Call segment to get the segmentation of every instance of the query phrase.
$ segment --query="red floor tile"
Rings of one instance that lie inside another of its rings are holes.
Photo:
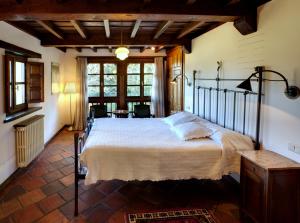
[[[42,200],[38,203],[38,205],[43,212],[46,213],[47,213],[53,210],[58,208],[64,204],[65,202],[58,194],[54,194]]]
[[[13,216],[15,222],[20,223],[29,223],[34,222],[43,216],[43,214],[41,210],[35,205],[30,205],[32,206],[28,206],[25,208],[16,212]]]
[[[25,207],[32,204],[37,202],[45,198],[46,196],[40,189],[36,189],[36,190],[31,191],[23,195],[19,196],[19,199],[21,203],[23,206],[24,207]]]

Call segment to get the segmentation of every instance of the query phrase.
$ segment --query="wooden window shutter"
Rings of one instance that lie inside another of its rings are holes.
[[[27,62],[27,95],[28,103],[35,103],[44,102],[44,63],[32,62]]]

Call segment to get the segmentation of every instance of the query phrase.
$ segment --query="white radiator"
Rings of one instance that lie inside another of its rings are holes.
[[[44,148],[44,115],[36,115],[18,124],[14,125],[16,132],[16,159],[18,167],[26,167],[31,161],[37,157]]]

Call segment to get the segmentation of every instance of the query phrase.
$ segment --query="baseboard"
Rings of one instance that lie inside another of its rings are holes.
[[[59,134],[67,127],[69,126],[67,125],[65,125],[55,133],[44,145],[45,145],[45,147]]]

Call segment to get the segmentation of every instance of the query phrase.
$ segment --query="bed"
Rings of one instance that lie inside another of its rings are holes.
[[[183,141],[177,138],[170,127],[160,118],[142,119],[118,119],[104,118],[88,121],[86,130],[82,134],[76,133],[74,137],[75,151],[75,216],[78,215],[78,181],[84,178],[86,184],[95,183],[99,180],[111,180],[116,179],[128,181],[135,180],[150,180],[154,181],[188,179],[194,178],[199,179],[218,179],[227,174],[240,171],[240,158],[239,151],[256,149],[260,149],[260,116],[262,92],[262,87],[257,93],[253,92],[224,89],[219,88],[219,82],[226,79],[216,78],[217,83],[216,88],[197,85],[198,81],[207,79],[196,78],[194,71],[193,82],[193,112],[200,122],[205,122],[215,131],[209,138],[195,139],[188,141]],[[254,135],[247,132],[250,126],[254,126]],[[250,109],[251,105],[257,108],[256,112]]]
[[[85,179],[86,184],[96,183],[99,180],[111,180],[116,179],[128,181],[135,180],[150,180],[154,181],[188,179],[194,178],[199,179],[211,179],[216,180],[231,172],[239,172],[239,162],[240,157],[237,152],[240,150],[250,150],[254,148],[251,139],[238,133],[216,126],[213,127],[217,129],[211,138],[196,139],[185,141],[178,138],[169,125],[159,118],[139,119],[119,119],[104,118],[96,119],[80,156],[80,160],[88,170]]]

